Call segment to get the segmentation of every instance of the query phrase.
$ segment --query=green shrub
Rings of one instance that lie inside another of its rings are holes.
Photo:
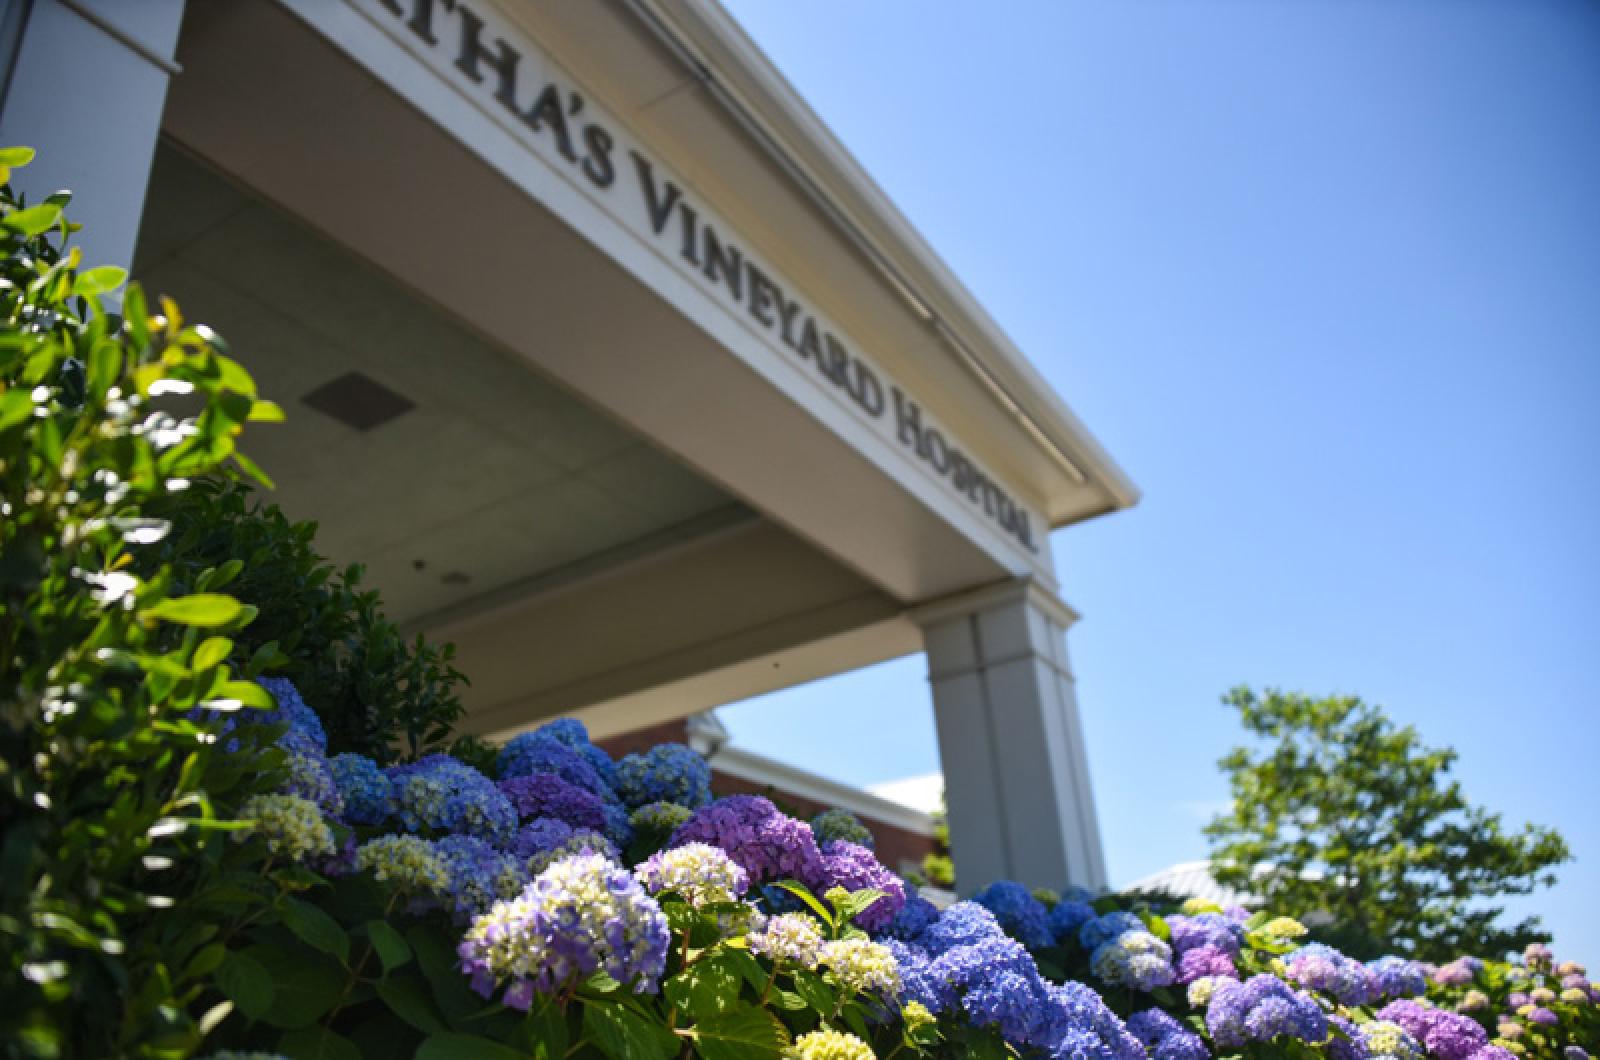
[[[234,445],[244,423],[281,417],[209,329],[187,325],[170,302],[152,315],[136,286],[126,290],[119,317],[105,301],[126,279],[119,267],[81,268],[61,194],[30,206],[11,192],[8,168],[26,164],[33,152],[11,148],[0,157],[0,386],[0,830],[0,1048],[17,1056],[187,1056],[228,1007],[191,1012],[209,974],[224,957],[220,923],[190,897],[219,887],[251,848],[221,841],[236,827],[219,805],[276,785],[282,754],[241,742],[236,754],[220,754],[209,731],[186,716],[200,704],[236,709],[273,706],[249,666],[228,662],[255,612],[222,590],[243,571],[237,560],[175,574],[167,565],[135,562],[171,529],[147,507],[198,476],[232,467],[259,474]]]
[[[292,680],[308,704],[319,713],[328,735],[330,753],[357,752],[384,763],[441,749],[464,712],[455,690],[465,677],[452,666],[453,646],[428,644],[420,635],[409,641],[383,613],[378,592],[363,587],[360,565],[339,570],[314,550],[315,522],[291,522],[277,506],[264,504],[237,480],[199,481],[190,489],[164,499],[158,511],[176,527],[150,561],[172,565],[180,581],[198,577],[202,571],[237,558],[244,564],[233,591],[260,611],[237,643],[242,654],[275,645],[274,672]]]

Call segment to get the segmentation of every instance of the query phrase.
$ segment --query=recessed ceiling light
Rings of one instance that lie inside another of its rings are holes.
[[[415,407],[412,401],[360,372],[349,372],[318,387],[302,397],[303,403],[358,431],[366,432],[391,421]]]

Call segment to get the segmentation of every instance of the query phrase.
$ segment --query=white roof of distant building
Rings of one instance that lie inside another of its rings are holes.
[[[1198,860],[1176,864],[1136,880],[1120,888],[1127,892],[1163,892],[1177,897],[1207,900],[1222,905],[1250,905],[1254,899],[1249,895],[1221,885],[1211,875],[1208,861]]]
[[[867,790],[880,798],[906,806],[928,815],[938,813],[943,809],[944,781],[942,773],[934,772],[868,786]]]

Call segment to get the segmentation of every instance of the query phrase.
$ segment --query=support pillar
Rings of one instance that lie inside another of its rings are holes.
[[[913,615],[923,630],[937,724],[953,858],[960,891],[968,894],[994,880],[1011,879],[1034,887],[1105,886],[1105,869],[1074,685],[1066,654],[1065,631],[1078,617],[1050,591],[1024,579],[928,606]]]
[[[74,192],[68,216],[85,227],[73,240],[85,250],[85,265],[131,265],[169,80],[179,70],[173,60],[186,0],[10,0],[22,11],[19,47],[5,79],[0,114],[0,146],[28,146],[38,150],[37,160],[13,174],[14,183],[33,203],[61,188]]]

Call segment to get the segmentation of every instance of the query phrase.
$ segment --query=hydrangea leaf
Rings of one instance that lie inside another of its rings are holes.
[[[789,1036],[781,1023],[769,1012],[753,1006],[745,1006],[701,1021],[693,1028],[697,1052],[707,1060],[769,1060],[780,1056],[789,1044]]]

